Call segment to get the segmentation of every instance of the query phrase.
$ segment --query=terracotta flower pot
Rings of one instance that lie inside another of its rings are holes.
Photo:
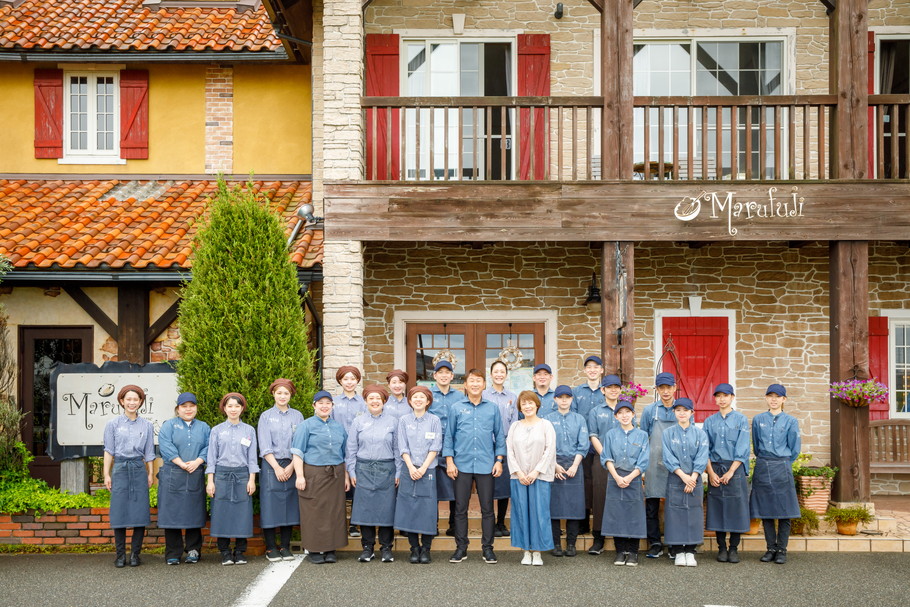
[[[748,532],[749,535],[756,535],[760,533],[762,528],[762,523],[761,519],[750,519],[750,529]]]
[[[858,524],[857,520],[852,522],[843,522],[845,523],[837,522],[836,524],[837,532],[842,535],[857,535],[857,528]]]
[[[796,478],[799,489],[798,496],[798,500],[801,506],[822,516],[826,513],[831,494],[831,480],[823,476],[797,476]]]

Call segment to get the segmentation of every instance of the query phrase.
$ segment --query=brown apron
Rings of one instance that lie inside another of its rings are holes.
[[[304,463],[304,476],[306,480],[306,489],[298,492],[301,526],[301,542],[303,547],[310,552],[325,552],[337,550],[346,546],[348,541],[346,523],[344,481],[345,477],[344,464],[329,466],[315,466]]]

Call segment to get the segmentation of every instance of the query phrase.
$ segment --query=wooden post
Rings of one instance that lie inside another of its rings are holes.
[[[118,291],[118,360],[142,364],[149,363],[149,350],[146,344],[146,334],[149,324],[149,302],[148,289],[143,286],[119,286]]]
[[[868,161],[868,23],[867,18],[868,0],[838,0],[829,22],[830,39],[829,58],[829,93],[837,95],[837,105],[830,123],[831,133],[830,166],[832,178],[849,179],[862,179],[867,177]]]
[[[71,493],[88,493],[90,486],[89,461],[87,458],[77,458],[77,459],[62,460],[60,470],[60,488]]]
[[[865,379],[869,376],[868,321],[868,241],[839,241],[830,243],[830,381],[840,381],[853,378]],[[869,446],[869,407],[850,407],[835,399],[831,399],[831,453],[833,465],[840,468],[832,489],[832,500],[839,502],[871,502]]]
[[[602,351],[605,373],[618,373],[624,381],[633,381],[634,374],[634,244],[630,242],[603,242],[601,293],[602,302],[601,314]],[[624,309],[623,314],[619,313],[622,306]]]
[[[633,50],[633,0],[602,0],[601,19],[601,87],[603,98],[601,140],[601,176],[602,180],[630,179],[632,175],[633,157],[633,89],[632,72]]]

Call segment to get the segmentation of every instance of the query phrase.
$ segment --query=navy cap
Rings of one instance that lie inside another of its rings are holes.
[[[663,372],[656,375],[655,385],[659,387],[660,386],[671,386],[676,385],[676,381],[674,375],[668,372]]]
[[[614,410],[614,415],[618,413],[622,408],[626,408],[634,413],[634,405],[630,401],[624,400],[620,400],[616,406]]]
[[[313,402],[315,403],[323,398],[327,398],[333,402],[333,397],[328,391],[322,390],[316,393],[313,398]]]
[[[769,394],[776,394],[780,396],[787,397],[786,389],[783,385],[777,384],[773,384],[768,387],[766,391],[766,395]]]
[[[540,371],[545,371],[548,373],[552,374],[552,371],[550,366],[546,364],[539,364],[534,367],[533,374],[535,374]]]
[[[604,377],[601,383],[601,387],[607,387],[611,385],[615,385],[622,386],[622,381],[618,375],[612,374]]]
[[[587,365],[588,362],[594,362],[598,365],[603,365],[602,359],[598,356],[594,355],[591,355],[586,358],[583,365]]]
[[[674,401],[673,406],[674,408],[680,406],[684,407],[689,410],[694,410],[694,404],[692,400],[688,398],[679,398]]]
[[[197,399],[194,393],[190,392],[184,392],[177,396],[177,406],[187,403],[197,404]]]
[[[723,393],[723,394],[734,395],[735,393],[733,388],[731,384],[726,383],[718,384],[714,391],[714,394]]]
[[[572,390],[569,386],[565,385],[559,385],[555,391],[554,397],[558,397],[566,395],[573,396]]]
[[[454,372],[453,366],[450,361],[443,359],[436,363],[434,369],[434,373],[442,368],[446,368]]]

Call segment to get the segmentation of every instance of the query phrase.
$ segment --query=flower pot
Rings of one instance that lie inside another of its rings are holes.
[[[805,524],[801,522],[793,522],[791,525],[791,535],[804,535],[805,529]]]
[[[824,515],[826,513],[831,494],[831,479],[823,476],[797,476],[796,479],[799,490],[798,493],[798,500],[801,506],[820,515]]]
[[[857,529],[858,521],[853,521],[851,522],[836,522],[836,526],[838,534],[845,535],[857,535]]]
[[[756,535],[760,533],[762,529],[762,523],[761,519],[750,519],[750,529],[747,534],[750,535]]]

